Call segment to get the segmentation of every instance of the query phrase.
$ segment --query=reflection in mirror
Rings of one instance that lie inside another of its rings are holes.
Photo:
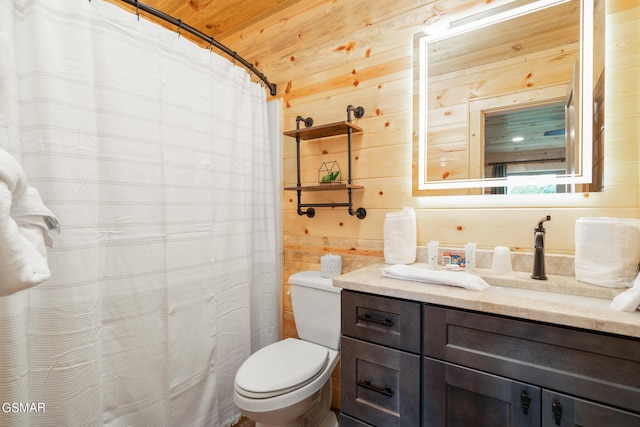
[[[589,191],[592,170],[591,139],[593,74],[592,45],[594,0],[528,0],[512,2],[518,7],[505,11],[496,8],[494,13],[476,18],[470,17],[450,22],[448,32],[438,35],[416,34],[414,46],[417,53],[414,69],[415,75],[414,142],[418,159],[414,164],[414,190],[460,189],[453,194],[493,194],[525,192],[560,192]]]
[[[484,178],[507,178],[507,187],[492,187],[488,189],[492,194],[554,193],[567,191],[566,186],[547,183],[545,178],[567,174],[567,157],[570,156],[565,138],[565,104],[561,103],[529,108],[521,110],[516,109],[486,114],[484,120]],[[536,182],[517,184],[518,179],[523,176],[535,177]]]

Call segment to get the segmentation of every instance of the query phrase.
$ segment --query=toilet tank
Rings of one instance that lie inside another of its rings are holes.
[[[333,287],[331,279],[321,277],[321,273],[317,271],[303,271],[291,275],[289,279],[291,297],[296,328],[300,338],[338,351],[340,342],[340,296],[341,288]]]

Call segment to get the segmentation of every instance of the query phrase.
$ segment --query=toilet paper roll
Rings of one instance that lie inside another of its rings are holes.
[[[321,257],[321,276],[325,278],[332,278],[337,276],[341,274],[342,264],[342,258],[337,255],[328,254]]]
[[[414,209],[410,207],[406,207],[401,211],[386,213],[383,226],[384,250],[384,255],[385,263],[390,264],[410,264],[416,262],[417,252],[417,233],[416,218]]]

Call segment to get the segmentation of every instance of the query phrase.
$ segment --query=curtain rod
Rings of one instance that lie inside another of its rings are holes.
[[[139,10],[146,12],[171,24],[176,26],[179,32],[183,30],[209,43],[210,45],[215,47],[242,64],[264,82],[269,89],[272,96],[276,96],[276,83],[270,83],[266,76],[258,70],[250,63],[233,51],[213,38],[190,26],[184,23],[180,20],[139,1],[135,0],[119,0],[136,8],[136,13],[139,17]]]

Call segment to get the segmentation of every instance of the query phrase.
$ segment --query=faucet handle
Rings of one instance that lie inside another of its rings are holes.
[[[549,215],[545,216],[547,217],[541,219],[538,223],[537,228],[533,230],[535,231],[544,231],[543,223],[551,220],[551,216]]]

